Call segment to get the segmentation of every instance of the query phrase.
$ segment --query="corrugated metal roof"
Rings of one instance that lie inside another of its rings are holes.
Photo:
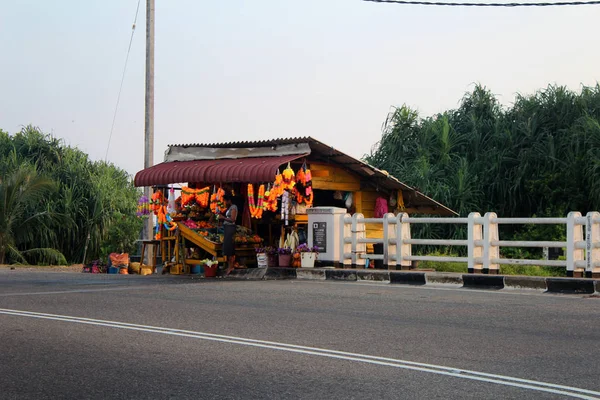
[[[168,147],[181,147],[232,148],[263,147],[302,143],[309,143],[311,150],[311,159],[318,158],[325,162],[332,162],[338,164],[364,178],[371,185],[389,190],[401,190],[407,194],[405,201],[416,206],[428,206],[439,210],[442,215],[458,215],[456,212],[404,183],[395,177],[364,162],[354,158],[330,146],[311,137],[297,137],[295,138],[278,138],[269,140],[213,143],[173,144]],[[272,180],[272,169],[271,176],[245,182],[256,182]],[[187,180],[173,181],[168,182],[152,183],[150,185],[182,182]],[[136,174],[135,186],[145,186],[150,184],[144,183],[138,184],[137,176]],[[227,181],[227,178],[211,182]],[[285,161],[280,164],[289,162]]]
[[[222,148],[251,147],[261,147],[277,145],[290,144],[304,142],[302,143],[317,141],[310,137],[298,137],[296,138],[279,138],[266,140],[254,141],[223,142],[215,143],[203,143],[181,144],[170,144],[169,147],[175,146],[180,147],[199,147]]]
[[[164,185],[183,182],[213,183],[218,182],[234,182],[255,183],[271,181],[280,166],[296,159],[304,157],[306,155],[291,155],[278,157],[265,157],[233,159],[168,162],[162,163],[138,172],[134,180],[135,186],[147,186]]]

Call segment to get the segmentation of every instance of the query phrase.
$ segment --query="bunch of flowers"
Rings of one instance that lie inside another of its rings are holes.
[[[318,253],[319,251],[317,250],[319,250],[317,246],[310,247],[306,244],[301,244],[296,248],[296,252],[300,253],[309,252],[314,253]]]
[[[269,255],[274,255],[278,254],[278,249],[274,247],[268,246],[264,247],[258,247],[255,249],[257,254],[259,254],[263,253]]]
[[[202,264],[203,264],[209,267],[213,266],[218,264],[218,261],[215,260],[205,259],[203,261],[202,259]]]
[[[292,254],[292,249],[288,247],[277,248],[277,253],[280,255],[288,255]]]
[[[150,205],[148,197],[144,195],[142,195],[138,201],[138,204],[136,214],[137,217],[142,218],[148,217],[150,214]]]

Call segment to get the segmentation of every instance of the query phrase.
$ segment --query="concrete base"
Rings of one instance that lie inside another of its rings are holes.
[[[465,288],[488,289],[496,290],[504,288],[504,276],[498,275],[474,275],[462,274],[463,281],[463,285]]]
[[[326,279],[326,275],[325,270],[315,269],[297,269],[296,274],[297,279],[308,280],[324,280]]]
[[[454,285],[458,285],[463,286],[463,280],[462,275],[458,274],[450,273],[426,273],[426,280],[427,284],[435,284]]]
[[[569,278],[546,278],[547,288],[548,292],[556,293],[577,294],[593,294],[596,290],[597,281],[581,279]]]
[[[390,274],[390,283],[395,284],[421,285],[425,285],[426,283],[425,273],[411,272],[405,272],[391,271]]]
[[[542,277],[516,276],[504,276],[504,284],[506,288],[521,289],[530,289],[543,291],[547,290],[546,278]]]
[[[326,278],[328,280],[335,280],[352,281],[356,281],[357,279],[357,271],[347,270],[327,269],[329,270],[325,270]]]
[[[360,281],[371,281],[386,282],[390,282],[390,272],[387,271],[375,270],[376,271],[370,270],[359,271],[356,272],[357,280]]]
[[[556,278],[475,274],[440,273],[436,272],[416,271],[411,272],[387,270],[361,269],[301,268],[270,268],[262,269],[252,268],[250,269],[234,270],[229,277],[238,279],[257,280],[283,280],[287,279],[357,281],[412,285],[438,284],[477,289],[486,289],[497,290],[506,288],[511,289],[527,289],[550,293],[579,294],[589,294],[600,293],[600,280],[590,279]]]
[[[297,270],[294,268],[267,268],[265,273],[263,279],[268,280],[294,279],[298,278],[297,277]]]

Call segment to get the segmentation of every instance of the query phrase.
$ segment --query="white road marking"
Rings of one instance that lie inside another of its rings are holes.
[[[114,321],[33,312],[0,308],[0,314],[83,324],[177,336],[276,350],[332,358],[430,373],[447,376],[544,392],[584,399],[600,399],[600,392],[567,386],[500,375],[422,363],[383,357],[289,344],[277,342],[259,340],[201,332],[144,325],[125,323]]]
[[[82,293],[99,292],[110,291],[133,290],[137,290],[141,289],[150,288],[150,286],[134,286],[124,287],[119,287],[108,288],[94,289],[78,289],[58,291],[36,292],[26,292],[8,293],[4,293],[0,294],[0,297],[22,296],[45,295],[65,294],[76,293]]]

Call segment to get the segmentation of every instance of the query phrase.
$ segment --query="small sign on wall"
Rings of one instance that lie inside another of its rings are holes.
[[[319,253],[327,253],[327,222],[315,222],[312,224],[313,234],[313,246],[317,246]]]

